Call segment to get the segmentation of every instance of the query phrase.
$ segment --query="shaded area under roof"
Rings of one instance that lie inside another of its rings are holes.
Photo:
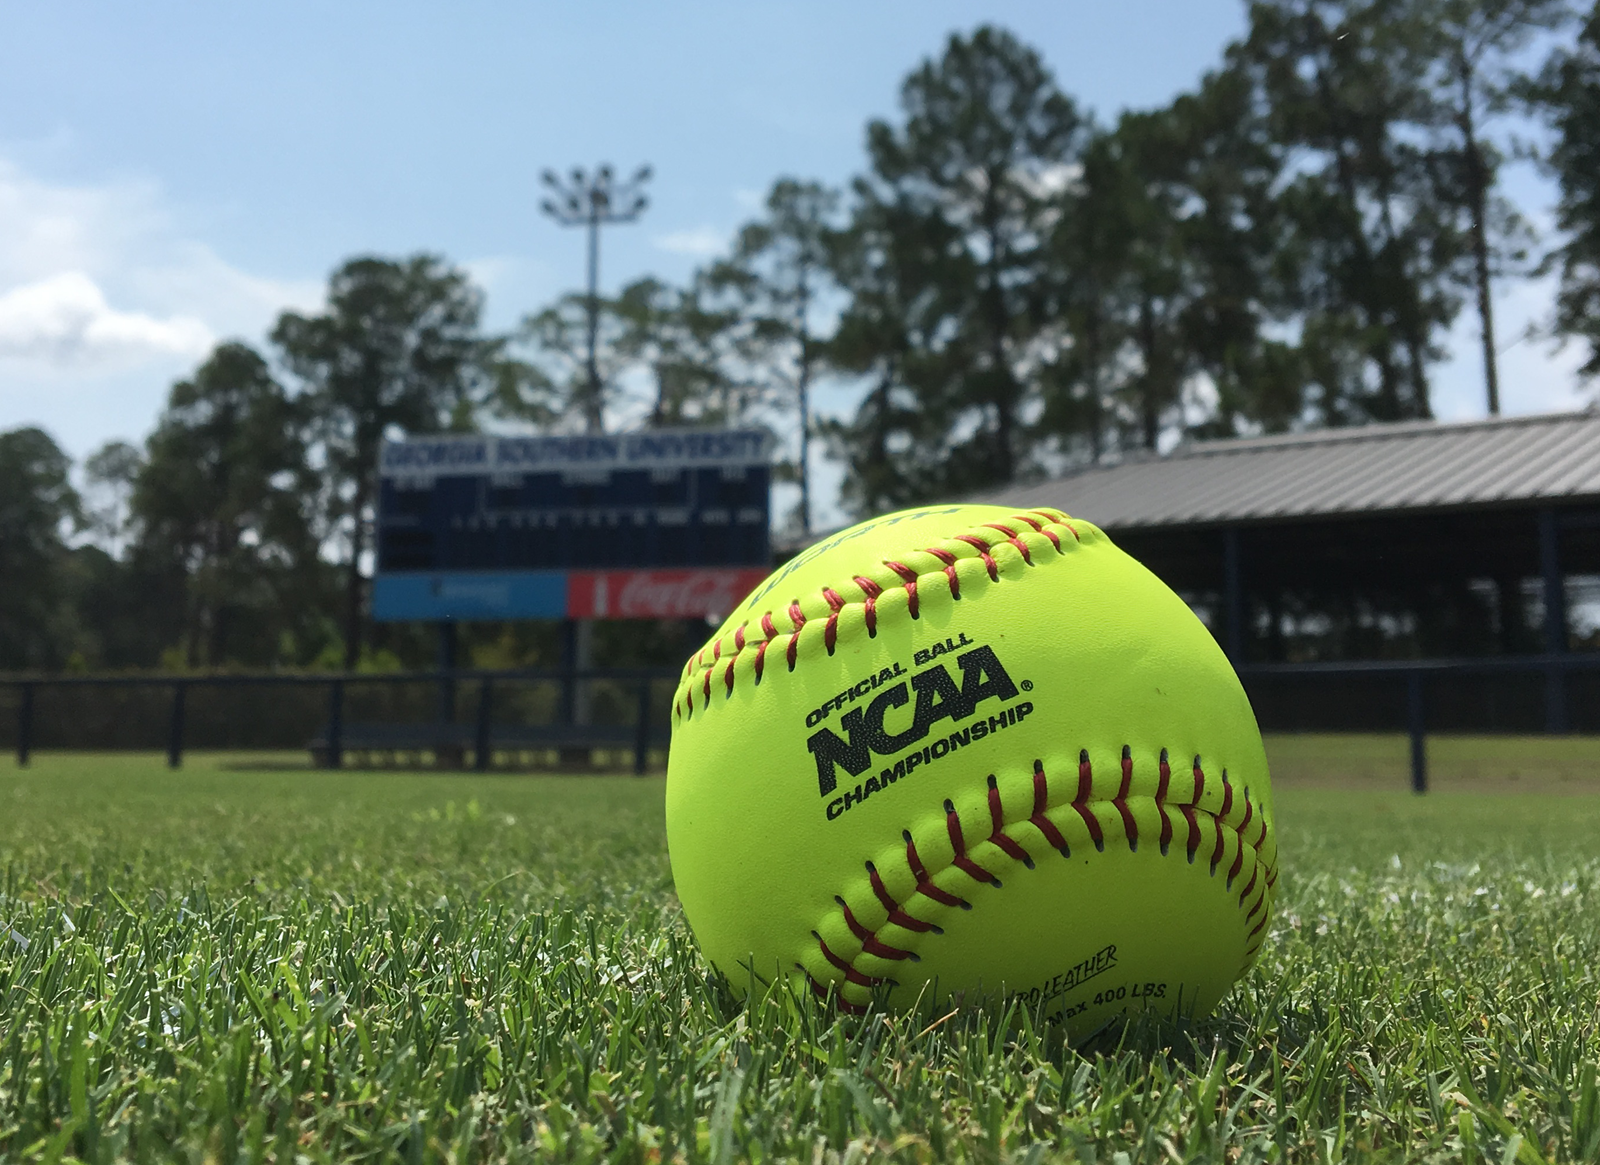
[[[1208,441],[1182,445],[1169,455],[1142,457],[1084,469],[1050,481],[1015,485],[968,499],[1023,509],[1053,505],[1111,530],[1265,523],[1309,518],[1348,517],[1436,510],[1572,503],[1600,500],[1600,409],[1458,423],[1412,422],[1259,438]]]

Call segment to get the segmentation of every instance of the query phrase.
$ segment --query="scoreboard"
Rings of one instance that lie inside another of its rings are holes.
[[[622,616],[725,614],[770,567],[769,504],[771,437],[761,430],[648,430],[621,434],[514,436],[441,436],[384,443],[381,451],[373,607],[379,620],[546,617],[570,615]]]

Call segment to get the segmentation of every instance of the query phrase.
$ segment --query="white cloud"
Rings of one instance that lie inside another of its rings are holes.
[[[211,212],[178,206],[154,181],[120,178],[85,183],[48,180],[0,156],[0,431],[21,424],[42,424],[66,449],[80,456],[109,438],[140,439],[151,427],[173,381],[189,374],[215,339],[236,337],[257,343],[283,308],[316,309],[324,297],[322,279],[280,279],[234,267],[198,237],[198,226]]]
[[[147,313],[114,309],[98,285],[80,270],[47,277],[0,295],[0,359],[30,359],[63,366],[128,362],[150,355],[202,356],[213,343],[213,332],[197,317],[181,315],[160,318]]]
[[[654,244],[662,250],[672,253],[704,258],[721,254],[727,249],[728,241],[726,233],[707,226],[702,226],[671,232],[653,239]]]
[[[0,295],[8,307],[0,355],[81,366],[106,357],[125,363],[146,355],[192,354],[194,344],[220,335],[258,336],[283,307],[313,308],[321,301],[320,280],[279,280],[248,273],[226,262],[205,244],[185,235],[160,187],[146,180],[115,179],[97,185],[46,182],[0,157]],[[43,329],[32,339],[17,330],[28,327]]]

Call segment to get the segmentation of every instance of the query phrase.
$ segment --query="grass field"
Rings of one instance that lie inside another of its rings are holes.
[[[1272,935],[1256,968],[1211,1019],[1180,1025],[1136,1024],[1074,1051],[1026,1014],[881,1015],[839,1020],[814,1000],[778,993],[745,1007],[709,977],[676,907],[665,850],[660,779],[293,772],[198,756],[170,775],[155,758],[38,756],[30,770],[0,769],[0,1157],[218,1161],[427,1160],[1078,1160],[1097,1163],[1303,1161],[1600,1161],[1600,741],[1437,741],[1433,797],[1406,794],[1403,740],[1297,738],[1272,742],[1284,869]]]

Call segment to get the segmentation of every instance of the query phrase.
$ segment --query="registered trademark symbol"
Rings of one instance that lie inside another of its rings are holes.
[[[1033,685],[1031,681],[1025,679],[1020,682],[1020,686],[1023,691],[1030,691],[1033,689]]]

